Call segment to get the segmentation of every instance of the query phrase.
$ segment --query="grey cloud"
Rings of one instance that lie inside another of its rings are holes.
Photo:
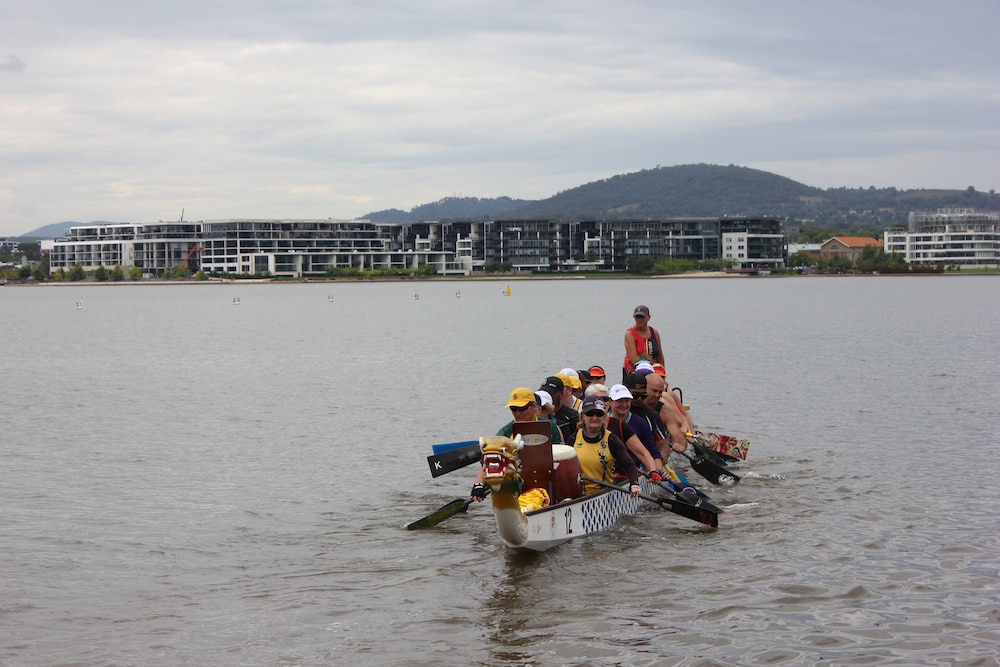
[[[26,68],[26,64],[19,58],[15,55],[8,55],[6,63],[0,63],[0,71],[23,72]]]

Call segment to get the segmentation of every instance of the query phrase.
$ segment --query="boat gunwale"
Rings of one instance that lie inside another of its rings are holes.
[[[546,512],[571,506],[575,504],[580,504],[607,494],[619,492],[627,492],[627,487],[623,484],[629,480],[626,477],[623,482],[615,480],[614,485],[621,490],[616,492],[614,489],[603,488],[598,491],[575,498],[566,499],[554,504],[524,512],[524,515],[528,517],[540,514],[544,514]]]

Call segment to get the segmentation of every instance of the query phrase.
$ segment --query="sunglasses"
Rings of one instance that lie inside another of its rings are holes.
[[[632,395],[634,400],[639,400],[644,399],[648,396],[647,395],[646,393],[638,393],[632,392]]]
[[[520,407],[514,406],[510,406],[510,411],[519,413],[525,411],[534,405],[532,402],[526,405]]]
[[[584,413],[586,417],[602,417],[606,414],[604,412],[597,410],[591,410]]]

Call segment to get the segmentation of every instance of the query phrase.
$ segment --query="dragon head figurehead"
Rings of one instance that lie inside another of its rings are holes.
[[[521,464],[518,452],[523,446],[522,436],[518,435],[513,438],[502,436],[493,436],[480,438],[480,444],[482,452],[482,464],[486,473],[485,481],[495,496],[505,491],[513,493],[515,497],[519,495],[523,481],[521,477]]]

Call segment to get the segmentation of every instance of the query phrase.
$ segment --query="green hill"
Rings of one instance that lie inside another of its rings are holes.
[[[955,207],[998,210],[1000,201],[996,194],[965,190],[899,190],[895,188],[815,188],[766,171],[732,165],[695,164],[656,168],[614,176],[570,189],[543,200],[527,202],[512,208],[510,199],[453,198],[415,208],[408,213],[394,209],[392,218],[375,213],[365,216],[372,220],[397,222],[468,218],[527,219],[660,219],[682,217],[717,217],[725,215],[763,215],[783,217],[804,226],[844,229],[882,230],[891,225],[905,222],[910,211]],[[493,201],[502,204],[492,209]]]
[[[725,215],[763,215],[787,218],[789,224],[830,229],[878,232],[893,224],[905,223],[909,212],[914,210],[931,211],[941,208],[973,208],[984,211],[1000,211],[1000,198],[992,191],[924,189],[906,191],[895,188],[815,188],[766,171],[732,165],[691,164],[648,169],[614,176],[566,190],[546,199],[534,201],[509,198],[449,197],[405,211],[394,209],[373,212],[361,217],[378,222],[414,222],[427,220],[484,219],[662,219],[684,217],[717,217]],[[25,237],[52,238],[62,236],[65,229],[82,223],[64,222],[45,226],[28,233]]]
[[[672,167],[661,167],[612,177],[577,187],[523,207],[516,212],[519,217],[563,217],[613,219],[620,218],[715,217],[730,214],[783,215],[802,206],[804,201],[822,199],[823,191],[774,174],[744,167],[698,164]]]

